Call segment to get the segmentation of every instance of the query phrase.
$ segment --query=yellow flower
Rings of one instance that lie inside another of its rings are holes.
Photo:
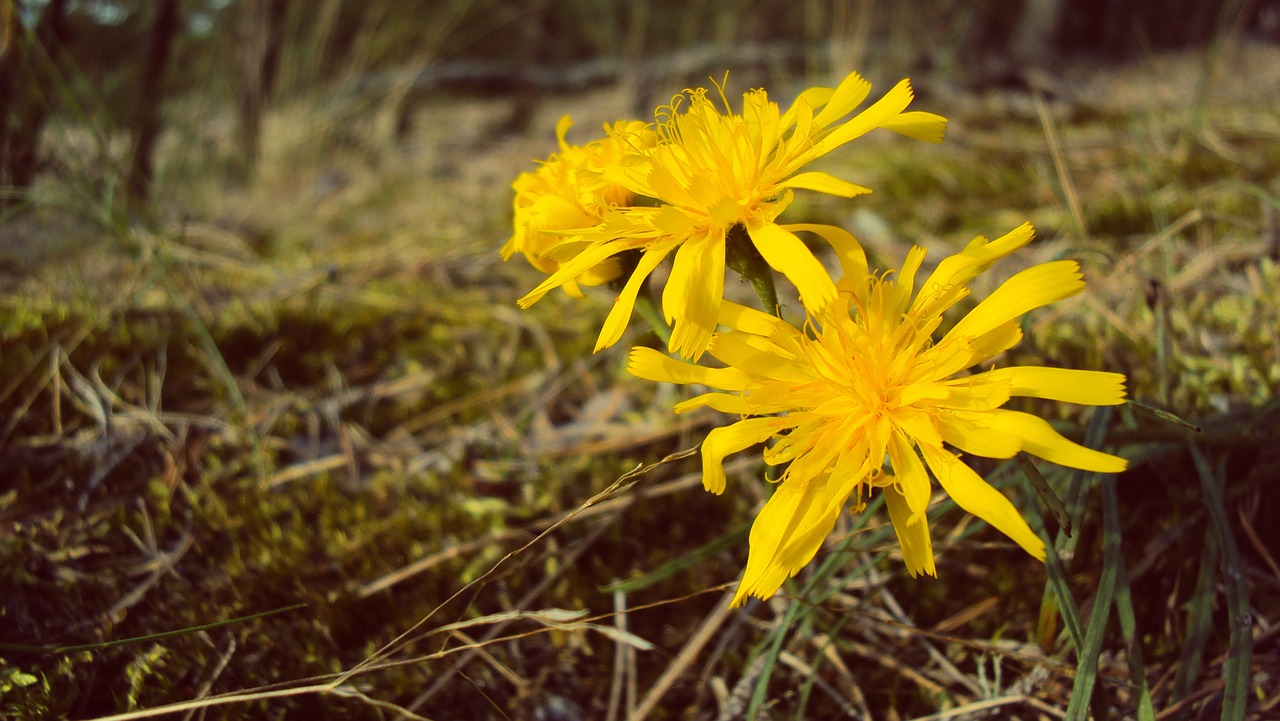
[[[629,205],[634,197],[631,191],[604,178],[601,169],[620,163],[625,155],[650,147],[656,142],[656,132],[640,121],[622,121],[605,126],[606,137],[583,146],[569,145],[564,138],[573,121],[566,115],[557,125],[557,137],[560,149],[535,171],[522,173],[513,184],[514,233],[501,250],[504,260],[521,251],[533,266],[548,274],[555,273],[582,245],[565,243],[573,232],[598,225],[606,211],[613,207]],[[571,296],[582,297],[578,285],[600,285],[616,279],[623,271],[616,259],[607,259],[586,269],[562,286]]]
[[[936,575],[925,511],[932,494],[929,471],[958,506],[990,523],[1041,561],[1046,549],[1011,503],[967,466],[947,446],[978,456],[1009,459],[1020,450],[1072,468],[1112,473],[1125,469],[1125,460],[1068,441],[1035,415],[1001,408],[1012,396],[1023,396],[1089,405],[1114,405],[1124,402],[1123,374],[1039,367],[1009,367],[964,374],[1020,342],[1019,315],[1079,293],[1085,285],[1074,260],[1037,265],[1012,276],[935,342],[943,313],[968,294],[967,284],[994,262],[1030,241],[1034,229],[1027,223],[993,242],[978,237],[960,253],[942,261],[911,298],[925,250],[914,247],[896,277],[869,275],[863,250],[848,232],[821,226],[791,226],[822,233],[840,255],[845,274],[838,286],[838,298],[813,317],[802,332],[774,316],[725,301],[718,320],[732,330],[716,334],[709,350],[726,368],[708,368],[683,363],[647,347],[632,349],[629,371],[645,379],[722,388],[676,405],[677,413],[704,406],[742,416],[744,420],[710,431],[702,447],[704,486],[717,495],[725,489],[724,457],[774,437],[778,440],[763,453],[767,464],[788,464],[779,486],[752,526],[748,563],[734,603],[741,603],[747,595],[767,598],[814,557],[852,494],[859,508],[873,487],[883,492],[909,573]]]
[[[745,227],[745,241],[798,288],[807,311],[819,313],[836,298],[835,286],[819,261],[799,238],[774,221],[790,202],[795,188],[849,198],[871,190],[820,171],[800,172],[809,163],[878,127],[922,140],[942,142],[946,119],[926,112],[904,112],[914,95],[906,79],[867,109],[843,121],[869,95],[871,84],[853,72],[836,88],[812,88],[802,93],[784,115],[763,89],[745,92],[741,114],[731,112],[721,90],[725,111],[718,110],[703,88],[687,91],[658,113],[658,145],[603,170],[603,177],[636,195],[657,201],[658,206],[621,208],[607,215],[601,225],[564,242],[581,249],[519,303],[526,308],[554,288],[576,280],[599,263],[627,251],[640,251],[638,263],[602,327],[595,350],[612,345],[621,337],[645,279],[670,252],[677,251],[662,297],[664,315],[673,328],[669,348],[683,357],[696,359],[706,350],[715,326],[723,293],[727,236],[734,225]]]

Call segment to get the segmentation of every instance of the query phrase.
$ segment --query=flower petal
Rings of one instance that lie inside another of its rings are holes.
[[[597,352],[606,347],[612,346],[620,339],[628,324],[637,298],[644,281],[674,246],[670,244],[655,245],[643,253],[634,270],[616,299],[602,326],[593,352]]]
[[[729,391],[744,390],[750,386],[751,381],[742,371],[732,368],[709,368],[692,364],[674,359],[654,349],[645,347],[635,347],[631,350],[627,370],[637,377],[649,380],[682,384],[700,384]]]
[[[808,506],[805,514],[796,524],[795,529],[779,551],[778,562],[783,567],[791,570],[792,575],[812,560],[834,528],[852,490],[851,485],[843,495],[837,495],[833,483],[828,478],[816,502]]]
[[[701,239],[686,241],[677,252],[663,295],[664,314],[675,320],[669,344],[669,349],[685,358],[696,360],[705,352],[715,328],[723,292],[725,273],[724,234],[714,232]]]
[[[984,411],[996,409],[1005,404],[1010,398],[1008,378],[993,377],[985,372],[971,376],[952,380],[947,382],[952,391],[944,405],[948,410]]]
[[[811,87],[801,92],[780,120],[779,127],[783,131],[796,124],[798,116],[802,109],[802,104],[806,106],[809,113],[812,109],[827,104],[833,96],[835,89],[828,87]]]
[[[767,339],[747,333],[728,332],[717,335],[713,343],[712,354],[724,363],[758,379],[785,382],[803,382],[813,380],[813,376],[789,353],[779,348]]]
[[[1022,437],[1024,451],[1064,466],[1103,473],[1119,473],[1126,469],[1127,461],[1123,458],[1084,447],[1062,436],[1046,421],[1031,414],[1001,409],[982,413],[984,419],[992,428]]]
[[[812,313],[820,312],[836,298],[837,291],[826,270],[804,243],[796,236],[773,223],[748,223],[748,232],[754,244],[769,265],[789,279],[798,289],[804,306]]]
[[[868,95],[872,87],[871,83],[863,78],[857,72],[852,72],[842,80],[813,121],[816,126],[822,128],[845,116],[864,101]]]
[[[926,254],[926,249],[914,245],[908,252],[907,257],[897,275],[897,279],[893,284],[893,296],[890,304],[895,317],[904,314],[908,309],[907,301],[910,297],[914,288],[915,276]]]
[[[953,454],[943,449],[933,449],[925,447],[922,451],[926,462],[945,491],[962,509],[986,521],[1011,539],[1033,556],[1043,561],[1045,557],[1045,544],[1030,528],[1011,502]]]
[[[846,230],[835,226],[820,224],[788,224],[779,227],[789,232],[811,232],[819,236],[829,243],[836,252],[842,267],[843,275],[838,285],[841,289],[845,289],[846,282],[852,282],[854,288],[865,288],[868,266],[865,252],[860,244],[852,234]]]
[[[740,331],[767,337],[771,335],[782,325],[790,328],[789,324],[770,314],[727,300],[721,300],[718,319],[719,323]]]
[[[562,264],[560,268],[517,302],[521,308],[528,308],[542,298],[545,294],[571,280],[604,260],[628,249],[630,245],[629,241],[619,240],[598,244],[585,250],[569,261]]]
[[[840,197],[851,198],[873,192],[870,188],[846,181],[824,172],[812,171],[797,174],[779,183],[774,187],[810,190]]]
[[[996,369],[975,377],[985,376],[994,380],[1008,381],[1011,396],[1031,397],[1094,406],[1122,405],[1125,398],[1125,375],[1108,372],[1040,367],[1019,367],[1015,366]]]
[[[989,425],[982,422],[984,414],[953,411],[939,416],[939,424],[943,440],[965,452],[981,457],[1002,459],[1011,458],[1022,449],[1022,438],[1014,434],[994,429]]]
[[[966,285],[975,277],[990,268],[993,263],[1029,243],[1034,236],[1034,227],[1029,223],[1025,223],[995,241],[989,241],[984,237],[980,236],[971,241],[962,252],[943,259],[924,283],[912,306],[912,314],[940,314],[964,297],[968,292]]]
[[[947,337],[980,336],[1032,310],[1066,298],[1081,292],[1086,287],[1076,261],[1065,260],[1051,262],[1031,267],[1012,276],[954,326]]]
[[[1006,323],[980,336],[969,341],[971,356],[970,366],[978,365],[1017,345],[1024,338],[1018,320],[1011,320]]]
[[[921,573],[936,577],[936,570],[927,520],[922,517],[912,521],[913,514],[905,497],[895,484],[891,483],[882,487],[892,524],[900,544],[907,569],[912,577],[918,577]]]
[[[838,147],[874,129],[882,126],[892,118],[901,113],[911,102],[913,94],[909,81],[904,79],[878,101],[843,124],[837,127],[815,144],[809,154],[809,158],[816,158],[826,154]]]
[[[932,143],[940,143],[944,141],[947,122],[946,118],[932,113],[916,111],[902,113],[883,123],[881,127],[911,138]]]
[[[779,560],[779,551],[790,535],[803,511],[817,500],[813,484],[795,484],[783,483],[766,503],[753,523],[750,535],[750,549],[747,565],[731,606],[740,606],[748,595],[766,599],[776,592],[783,582],[800,569],[784,567]]]
[[[676,414],[684,413],[698,408],[707,407],[723,413],[743,416],[755,414],[776,412],[771,408],[766,409],[754,400],[752,396],[734,393],[708,392],[694,397],[676,404],[673,409]]]
[[[901,431],[894,431],[891,436],[888,453],[896,478],[910,510],[912,523],[923,519],[932,494],[931,483],[914,445]]]
[[[769,417],[746,419],[728,426],[720,427],[711,430],[702,444],[701,453],[703,469],[703,484],[707,490],[718,495],[724,491],[726,484],[726,477],[723,468],[723,460],[726,456],[743,450],[751,446],[766,440],[779,431],[793,424],[785,418]]]

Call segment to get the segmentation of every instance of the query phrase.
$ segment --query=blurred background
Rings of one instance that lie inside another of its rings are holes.
[[[196,699],[187,717],[450,718],[1064,718],[1091,703],[1096,718],[1274,718],[1280,711],[1276,548],[1280,351],[1280,4],[1277,0],[663,1],[0,0],[0,717],[90,718]],[[825,551],[777,600],[729,614],[722,603],[746,556],[746,525],[768,492],[758,455],[743,454],[724,498],[703,493],[694,447],[719,418],[671,414],[680,392],[628,377],[624,348],[655,341],[638,326],[614,350],[590,354],[611,298],[550,296],[527,312],[514,305],[540,278],[520,257],[504,264],[497,251],[511,231],[511,181],[556,150],[556,121],[571,115],[570,143],[586,143],[615,119],[646,119],[681,90],[727,79],[727,99],[759,86],[784,106],[807,86],[835,84],[854,69],[875,83],[872,98],[910,76],[919,108],[950,118],[948,141],[939,147],[873,134],[824,159],[823,169],[876,190],[853,202],[801,193],[788,216],[850,227],[880,268],[897,267],[912,244],[927,246],[931,265],[979,234],[995,237],[1030,219],[1041,239],[977,286],[977,299],[1022,266],[1066,256],[1081,260],[1090,291],[1029,318],[1024,344],[1006,360],[1127,372],[1132,396],[1200,428],[1123,409],[1108,420],[1049,404],[1024,407],[1132,459],[1111,507],[1101,481],[1042,467],[1066,511],[1050,513],[1013,463],[976,466],[1060,544],[1062,564],[1045,568],[938,495],[932,512],[940,580],[907,579],[884,511],[845,519]],[[376,660],[395,662],[325,690],[211,705],[219,694],[293,689]],[[587,609],[593,624],[504,615],[550,608]],[[206,628],[210,624],[286,608],[288,612]]]

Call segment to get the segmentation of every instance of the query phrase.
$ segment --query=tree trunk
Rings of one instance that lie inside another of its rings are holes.
[[[262,117],[274,86],[278,71],[284,17],[287,9],[287,0],[243,0],[239,27],[237,49],[240,83],[238,105],[241,135],[240,157],[238,171],[242,181],[250,180],[257,165],[260,153]]]
[[[51,0],[46,4],[34,31],[35,43],[21,26],[19,15],[23,9],[18,0],[0,0],[0,187],[8,187],[0,196],[0,208],[17,204],[34,179],[39,165],[38,146],[40,134],[51,110],[51,99],[45,94],[54,85],[54,67],[68,38],[66,15],[69,0]]]
[[[150,45],[140,82],[136,115],[134,119],[132,160],[127,183],[131,202],[145,203],[149,197],[154,173],[154,148],[161,129],[160,108],[164,93],[163,87],[171,56],[175,37],[179,29],[179,0],[159,0],[152,23]]]

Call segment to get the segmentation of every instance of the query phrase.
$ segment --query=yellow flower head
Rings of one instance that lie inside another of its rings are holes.
[[[554,273],[581,248],[582,244],[566,243],[573,232],[597,226],[608,209],[631,204],[632,191],[603,178],[602,170],[620,162],[624,156],[652,146],[657,137],[653,129],[639,121],[622,121],[606,126],[606,137],[583,146],[569,145],[564,138],[573,121],[566,115],[557,125],[557,136],[560,149],[535,171],[522,173],[513,184],[514,233],[502,249],[504,261],[520,251],[534,267],[548,274]],[[617,278],[622,271],[617,259],[607,259],[586,269],[562,286],[570,295],[581,296],[578,285],[599,285]]]
[[[776,437],[763,456],[767,464],[787,464],[778,488],[752,525],[748,563],[734,603],[750,595],[766,599],[813,558],[853,493],[859,506],[873,487],[882,491],[910,573],[936,575],[925,511],[932,493],[929,471],[960,507],[990,523],[1041,561],[1046,549],[1010,502],[966,465],[947,446],[978,456],[1009,459],[1020,450],[1069,467],[1101,472],[1122,472],[1125,460],[1068,441],[1035,415],[1001,408],[1012,396],[1024,396],[1090,405],[1116,405],[1124,400],[1123,374],[1038,367],[1007,367],[968,374],[964,373],[1020,342],[1019,315],[1080,292],[1085,286],[1075,261],[1050,261],[1015,274],[935,341],[942,314],[968,294],[967,284],[994,262],[1030,241],[1034,229],[1027,223],[996,240],[976,239],[960,253],[942,261],[911,298],[925,251],[914,247],[897,276],[868,274],[864,252],[848,232],[822,226],[820,231],[838,250],[846,274],[838,285],[838,298],[812,317],[804,333],[774,316],[725,301],[718,320],[732,330],[715,335],[709,351],[727,368],[707,368],[684,363],[647,348],[633,348],[628,369],[639,377],[660,381],[702,384],[727,391],[706,393],[675,406],[677,413],[703,406],[745,417],[737,423],[710,431],[702,447],[704,486],[716,494],[725,490],[724,456]]]
[[[722,93],[723,111],[701,89],[687,91],[658,112],[658,145],[603,170],[603,177],[634,194],[657,202],[657,207],[618,208],[597,227],[566,242],[588,246],[519,302],[526,308],[551,289],[573,281],[604,260],[629,250],[641,251],[637,265],[608,316],[597,341],[597,350],[615,343],[623,333],[644,280],[671,251],[677,251],[662,298],[664,315],[673,326],[670,348],[684,357],[696,359],[708,348],[723,296],[727,234],[733,226],[743,225],[750,242],[769,265],[793,281],[809,313],[820,312],[836,298],[836,288],[820,263],[798,237],[774,222],[789,203],[795,188],[849,197],[871,190],[819,171],[800,172],[807,164],[878,127],[922,140],[941,142],[946,120],[928,112],[904,112],[914,95],[905,79],[864,111],[845,119],[869,95],[871,84],[853,72],[836,88],[812,88],[802,93],[784,114],[763,89],[744,93],[741,113],[733,113]]]

